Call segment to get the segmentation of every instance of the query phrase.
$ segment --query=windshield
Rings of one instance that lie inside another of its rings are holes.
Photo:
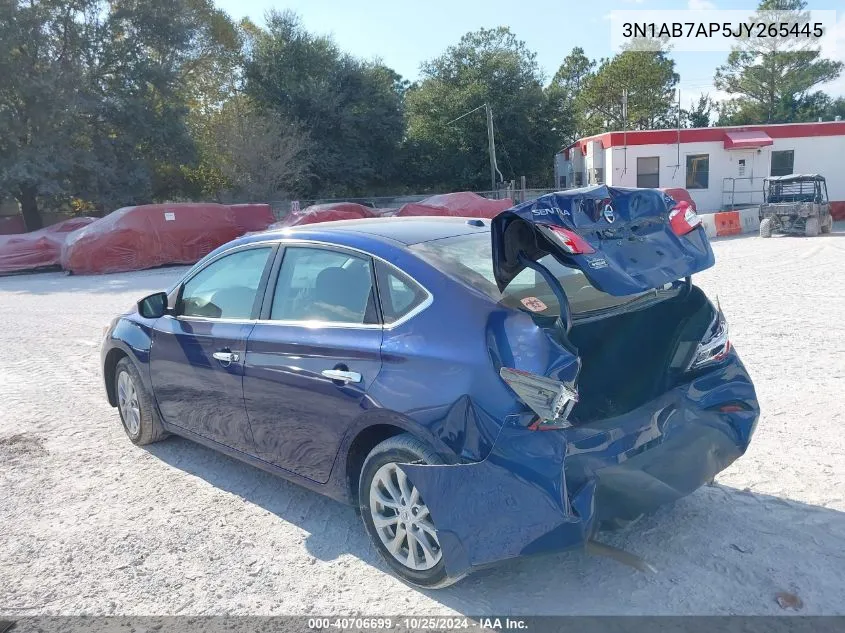
[[[417,254],[443,272],[483,292],[496,301],[508,307],[552,317],[560,315],[560,306],[552,290],[539,273],[530,269],[525,269],[516,276],[503,292],[498,291],[493,273],[492,248],[489,233],[478,233],[416,244],[409,247]],[[614,309],[646,296],[657,297],[660,293],[653,291],[624,296],[614,296],[595,289],[579,269],[566,267],[549,255],[539,260],[559,281],[568,299],[573,318],[582,317]],[[677,291],[672,287],[665,296],[674,295]]]

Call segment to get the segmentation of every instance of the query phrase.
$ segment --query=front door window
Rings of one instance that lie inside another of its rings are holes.
[[[181,299],[181,315],[189,317],[222,318],[227,319],[251,319],[261,278],[272,250],[270,246],[238,251],[214,261],[190,279],[184,286]]]

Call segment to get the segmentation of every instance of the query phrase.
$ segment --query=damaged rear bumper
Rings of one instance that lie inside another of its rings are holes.
[[[402,468],[420,491],[434,519],[448,574],[458,577],[476,568],[519,556],[552,552],[583,546],[607,519],[631,519],[692,492],[728,466],[746,450],[760,413],[754,388],[738,357],[733,353],[725,364],[627,414],[577,427],[546,432],[534,431],[505,423],[488,458],[478,463],[447,465],[401,464]],[[725,403],[737,404],[730,413],[718,410]]]

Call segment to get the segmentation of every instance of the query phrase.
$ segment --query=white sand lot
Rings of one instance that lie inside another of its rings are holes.
[[[774,597],[780,590],[798,594],[806,614],[845,614],[845,224],[837,223],[834,234],[810,239],[741,237],[714,243],[718,265],[695,279],[713,298],[717,293],[730,323],[731,336],[756,384],[763,413],[749,452],[708,487],[605,540],[644,557],[660,571],[650,576],[612,561],[576,552],[515,562],[471,577],[449,589],[433,592],[412,589],[385,572],[352,509],[177,437],[146,449],[134,447],[123,434],[117,412],[107,405],[100,378],[99,347],[103,325],[141,296],[170,284],[184,268],[88,277],[42,274],[0,278],[0,614],[385,614],[783,614]]]

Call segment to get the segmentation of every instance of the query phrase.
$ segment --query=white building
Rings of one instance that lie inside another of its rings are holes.
[[[830,200],[845,203],[845,121],[830,122],[617,132],[610,132],[581,139],[557,154],[555,160],[556,186],[560,189],[596,184],[623,187],[687,188],[700,213],[736,208],[762,202],[763,179],[768,176],[795,173],[818,173],[826,177]]]

